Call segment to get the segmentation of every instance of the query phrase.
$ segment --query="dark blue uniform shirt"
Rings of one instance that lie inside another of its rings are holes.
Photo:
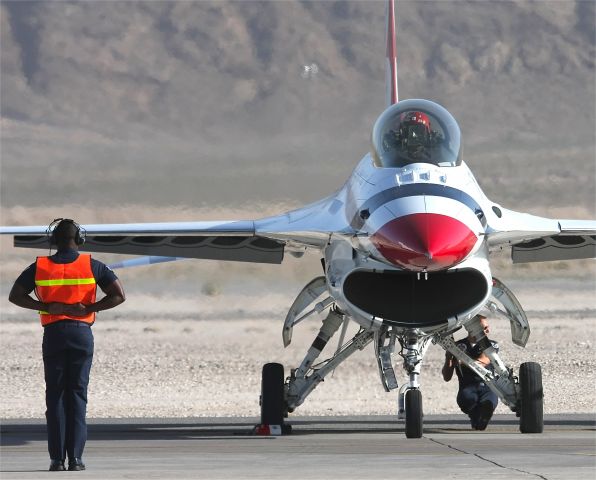
[[[469,385],[483,382],[483,380],[470,369],[464,365],[458,365],[456,367],[456,373],[460,383],[460,387],[465,387]],[[472,346],[467,337],[456,342],[457,346],[473,359],[478,359],[482,353],[477,344]],[[491,344],[498,352],[499,348],[497,342],[490,340]],[[494,366],[491,364],[485,366],[486,369],[494,372]]]
[[[115,281],[117,277],[113,271],[107,266],[101,262],[92,258],[91,263],[92,272],[98,286],[103,289]],[[27,293],[31,293],[35,288],[36,263],[32,263],[28,268],[23,271],[16,281],[16,282],[25,289]],[[71,263],[77,259],[79,255],[78,251],[74,249],[65,249],[57,252],[53,255],[49,257],[52,261],[58,264],[62,264]]]

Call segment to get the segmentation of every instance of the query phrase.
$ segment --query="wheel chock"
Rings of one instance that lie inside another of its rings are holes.
[[[282,436],[282,425],[277,425],[259,424],[254,427],[253,434],[261,436]]]
[[[277,425],[261,424],[257,424],[253,429],[253,434],[260,436],[279,436],[289,434],[291,433],[292,429],[291,425],[287,424]]]

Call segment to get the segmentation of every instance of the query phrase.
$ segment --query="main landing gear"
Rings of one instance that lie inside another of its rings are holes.
[[[493,370],[485,368],[457,347],[451,336],[436,336],[433,341],[439,344],[460,362],[478,375],[483,381],[520,419],[519,430],[523,433],[541,433],[543,429],[543,393],[541,368],[539,364],[534,362],[522,363],[519,370],[519,377],[514,376],[513,370],[505,366],[497,351],[491,344],[483,333],[478,321],[473,320],[465,326],[471,336],[477,340],[477,345],[483,346],[483,351],[490,360]]]
[[[323,379],[352,354],[363,349],[373,340],[374,334],[371,330],[360,329],[351,340],[339,346],[334,356],[315,365],[317,359],[329,340],[348,319],[342,312],[336,309],[330,309],[327,316],[323,321],[319,332],[299,367],[292,370],[288,380],[284,381],[283,365],[273,363],[266,364],[263,368],[262,377],[261,400],[261,424],[256,427],[256,433],[267,434],[267,427],[274,425],[277,432],[277,425],[281,425],[281,433],[289,433],[289,426],[282,422],[287,413],[293,412],[306,398]]]
[[[261,423],[255,427],[255,433],[267,435],[276,435],[291,433],[291,426],[284,423],[284,419],[287,414],[287,411],[284,388],[284,366],[278,363],[268,363],[263,366],[262,375],[260,403],[261,411]]]
[[[521,363],[519,374],[519,386],[520,394],[518,411],[520,418],[520,431],[523,433],[542,433],[543,429],[543,394],[541,368],[539,364],[534,362]]]

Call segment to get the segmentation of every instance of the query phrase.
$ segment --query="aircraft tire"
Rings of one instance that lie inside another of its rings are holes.
[[[263,366],[260,404],[261,408],[261,425],[278,425],[282,426],[284,423],[285,405],[284,394],[284,366],[278,363],[268,363]]]
[[[407,438],[422,438],[423,429],[422,395],[420,390],[417,388],[406,390],[405,399],[405,432]]]
[[[520,429],[521,433],[543,433],[543,393],[541,367],[537,362],[527,362],[520,365],[519,376],[519,381],[521,393],[520,418]]]

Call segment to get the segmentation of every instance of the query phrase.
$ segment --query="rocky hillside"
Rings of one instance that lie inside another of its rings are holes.
[[[345,1],[57,2],[1,1],[1,201],[3,206],[78,203],[114,206],[124,202],[152,205],[233,205],[249,202],[312,201],[339,187],[366,150],[373,121],[384,108],[384,4],[378,1]],[[458,119],[464,135],[465,158],[490,197],[506,206],[541,212],[563,208],[580,216],[596,213],[595,87],[595,3],[591,1],[530,1],[492,2],[442,1],[398,2],[398,61],[400,98],[425,97],[443,104]]]

